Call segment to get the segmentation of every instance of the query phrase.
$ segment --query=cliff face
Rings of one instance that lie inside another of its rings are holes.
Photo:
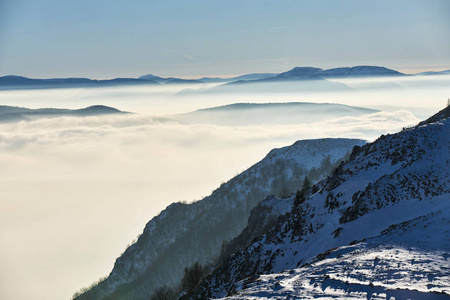
[[[233,299],[252,299],[286,297],[305,299],[317,297],[333,297],[343,299],[375,296],[384,299],[391,297],[446,297],[450,296],[450,263],[448,259],[450,250],[450,122],[447,112],[448,108],[417,126],[392,135],[383,136],[374,142],[354,149],[348,162],[341,164],[334,173],[320,184],[321,189],[301,204],[295,205],[285,214],[280,214],[269,230],[229,257],[192,291],[181,298],[187,299],[197,299],[229,297]]]
[[[354,146],[366,144],[363,140],[343,139],[321,139],[300,141],[289,147],[273,150],[260,162],[221,186],[209,196],[193,204],[174,203],[149,222],[137,242],[129,247],[117,260],[109,277],[88,291],[80,295],[75,299],[148,299],[156,288],[165,285],[175,285],[180,282],[184,268],[198,261],[202,264],[208,264],[219,257],[222,241],[229,241],[239,235],[246,226],[250,211],[269,194],[288,195],[300,187],[306,175],[314,180],[322,179],[332,170],[333,166],[344,158]]]

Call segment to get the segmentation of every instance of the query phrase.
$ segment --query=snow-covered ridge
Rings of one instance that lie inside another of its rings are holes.
[[[271,298],[314,299],[320,297],[331,297],[335,299],[389,299],[448,299],[450,292],[450,265],[448,249],[450,248],[450,235],[448,231],[442,230],[442,226],[450,226],[448,217],[441,211],[435,214],[430,214],[411,221],[393,225],[379,236],[348,246],[343,246],[319,255],[300,268],[273,274],[260,276],[257,281],[246,283],[241,281],[237,286],[236,294],[226,299],[264,299]],[[417,247],[417,234],[421,237],[422,247]],[[443,223],[442,218],[447,219]],[[395,240],[396,244],[391,243]]]
[[[193,291],[185,295],[183,299],[200,298],[219,298],[228,296],[234,299],[264,299],[290,296],[294,298],[303,299],[323,296],[342,298],[360,298],[389,299],[388,295],[395,297],[414,295],[450,297],[449,266],[450,174],[450,121],[447,108],[420,125],[395,134],[381,137],[375,142],[354,149],[349,162],[338,167],[334,174],[320,184],[321,190],[283,216],[263,235],[248,246],[227,259]],[[378,271],[367,264],[367,260],[378,255],[385,260]],[[326,258],[336,248],[341,249],[340,256],[336,255],[333,260],[317,261]],[[405,247],[418,262],[414,264],[409,257],[405,258]],[[282,272],[289,269],[280,276],[284,280],[279,281],[277,275],[261,275]],[[350,244],[358,244],[358,248],[344,248]],[[402,291],[397,293],[391,291],[397,288]],[[370,243],[357,242],[370,239]],[[344,288],[346,282],[350,285]]]
[[[362,146],[366,141],[350,139],[323,139],[300,141],[291,146],[275,150],[268,155],[263,160],[221,186],[210,195],[202,200],[190,204],[176,203],[172,204],[148,223],[136,243],[130,246],[117,260],[109,277],[87,292],[77,297],[77,299],[148,299],[155,288],[165,285],[177,285],[182,277],[184,267],[191,266],[196,260],[205,265],[219,256],[221,244],[234,238],[245,228],[251,210],[269,194],[287,194],[299,188],[306,175],[315,180],[324,178],[331,169],[348,154],[355,145]],[[286,211],[278,211],[279,215]]]

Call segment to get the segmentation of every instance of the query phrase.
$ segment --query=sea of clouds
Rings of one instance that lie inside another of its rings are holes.
[[[109,273],[114,261],[150,219],[172,202],[184,200],[193,201],[206,196],[219,185],[263,158],[271,149],[289,145],[298,140],[327,137],[359,138],[373,140],[382,134],[395,132],[419,122],[422,117],[438,110],[448,89],[432,87],[426,95],[423,85],[416,89],[395,90],[391,96],[382,98],[389,91],[370,88],[347,94],[272,95],[270,99],[260,95],[194,95],[178,97],[177,93],[187,87],[180,86],[168,88],[118,88],[0,91],[3,105],[42,107],[79,108],[95,104],[109,105],[135,114],[82,117],[68,117],[46,118],[0,124],[0,240],[0,299],[54,299],[69,298],[76,290]],[[366,107],[386,107],[384,111],[359,116],[330,118],[318,123],[302,123],[286,125],[264,124],[249,126],[219,126],[211,124],[183,124],[171,119],[172,114],[188,112],[196,109],[238,102],[269,102],[302,101],[335,102]]]

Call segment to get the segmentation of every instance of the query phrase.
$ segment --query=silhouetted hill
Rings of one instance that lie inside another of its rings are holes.
[[[319,68],[307,67],[296,67],[286,72],[284,72],[273,78],[277,79],[275,80],[284,79],[307,79],[311,77],[312,76],[319,76],[319,72],[323,70]]]
[[[116,109],[111,107],[100,105],[95,105],[86,108],[73,110],[69,109],[44,108],[36,109],[32,109],[20,107],[6,106],[0,106],[0,122],[4,122],[26,120],[42,117],[74,116],[89,116],[111,114],[123,114],[128,113]]]
[[[218,93],[222,92],[245,93],[268,93],[273,92],[277,93],[296,92],[322,92],[327,91],[331,92],[346,91],[351,90],[350,87],[340,82],[330,82],[327,78],[347,78],[405,76],[410,76],[384,67],[370,66],[356,66],[354,67],[348,67],[325,70],[320,68],[308,67],[296,67],[288,71],[279,74],[275,76],[251,80],[246,80],[242,79],[230,82],[205,90],[200,91],[202,93]],[[197,93],[198,91],[192,91],[186,90],[179,94]]]
[[[335,68],[333,69],[323,70],[319,72],[319,75],[325,78],[353,77],[373,77],[396,76],[405,76],[405,74],[399,72],[394,70],[383,67],[373,66],[357,66],[353,67]]]
[[[188,79],[172,78],[168,78],[168,80],[164,83],[167,84],[180,84],[197,83],[195,84],[203,83],[202,81],[193,79]]]
[[[198,79],[186,79],[170,77],[166,78],[150,74],[144,75],[138,78],[118,78],[101,80],[85,78],[65,78],[35,79],[19,76],[11,75],[0,77],[0,89],[22,89],[45,88],[93,87],[131,85],[167,84],[218,83],[222,82],[226,84],[235,85],[251,83],[258,83],[292,81],[310,81],[319,80],[323,82],[315,85],[312,89],[342,89],[349,88],[341,83],[329,83],[323,79],[330,78],[367,77],[396,76],[405,76],[407,75],[384,67],[372,66],[357,66],[353,67],[336,68],[327,70],[311,67],[296,67],[288,71],[279,74],[275,73],[257,73],[247,74],[231,78],[215,78],[205,77]],[[450,70],[439,72],[425,72],[417,75],[449,74]],[[311,87],[299,86],[292,91],[311,89]]]
[[[141,80],[147,80],[154,81],[161,84],[180,84],[199,83],[204,83],[203,81],[195,79],[190,79],[172,78],[174,77],[166,78],[160,77],[152,74],[148,74],[140,77],[138,78]]]
[[[324,70],[319,68],[309,67],[296,67],[286,72],[284,72],[272,78],[267,78],[262,80],[258,80],[258,82],[263,81],[267,82],[274,81],[310,80],[323,80],[327,78],[347,78],[370,77],[397,76],[406,75],[396,71],[384,67],[370,66],[357,66],[353,67],[346,67]]]
[[[291,103],[238,103],[222,106],[203,109],[184,114],[177,115],[173,117],[176,120],[183,122],[199,124],[210,124],[234,126],[245,125],[276,124],[289,124],[312,123],[339,117],[356,116],[378,112],[379,110],[370,109],[339,104],[327,103],[289,102]]]
[[[253,74],[248,74],[235,77],[227,79],[228,82],[237,81],[241,81],[258,80],[270,78],[274,77],[278,75],[278,73],[251,73]]]
[[[22,89],[45,88],[59,88],[82,87],[96,87],[109,86],[132,85],[152,85],[159,84],[155,81],[132,78],[119,78],[103,80],[99,80],[84,78],[63,78],[41,79],[33,79],[21,76],[11,75],[0,77],[0,89]]]
[[[172,78],[174,77],[166,78],[161,77],[151,74],[143,75],[138,79],[150,80],[163,84],[171,82],[172,83],[223,83],[236,81],[243,80],[255,80],[267,78],[276,76],[279,73],[253,73],[251,74],[247,74],[229,78],[209,77],[204,77],[197,79],[190,79]]]
[[[450,70],[447,70],[443,71],[429,71],[416,74],[414,75],[450,75]]]
[[[284,78],[276,76],[277,77],[268,78],[257,80],[242,80],[231,82],[200,91],[194,90],[195,91],[186,90],[180,93],[180,95],[185,94],[198,93],[198,92],[207,94],[212,93],[293,93],[306,92],[310,93],[325,92],[333,92],[348,91],[352,89],[350,87],[340,82],[332,82],[316,75],[310,75],[312,76],[298,77]]]
[[[140,79],[154,81],[159,83],[167,81],[166,80],[166,78],[160,77],[152,74],[149,74],[141,76],[138,78]]]
[[[90,106],[86,108],[71,111],[75,114],[80,115],[91,115],[110,114],[115,114],[128,113],[119,110],[115,108],[101,105],[93,105],[95,106]]]
[[[400,72],[383,67],[371,66],[356,66],[354,67],[347,67],[324,70],[320,68],[308,67],[296,67],[288,71],[279,74],[279,75],[268,78],[257,79],[253,80],[240,80],[231,82],[228,84],[246,84],[268,82],[293,81],[318,80],[323,80],[327,78],[347,78],[370,77],[395,76],[405,76]]]

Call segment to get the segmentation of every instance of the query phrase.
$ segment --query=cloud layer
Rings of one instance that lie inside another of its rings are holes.
[[[264,102],[272,99],[250,95],[231,98],[227,95],[172,98],[173,93],[185,87],[166,87],[161,90],[120,88],[116,89],[87,89],[36,91],[3,91],[4,104],[37,107],[45,106],[78,108],[93,104],[113,105],[119,109],[145,113],[116,116],[90,117],[65,117],[0,124],[0,229],[0,298],[15,299],[54,299],[69,298],[74,291],[109,273],[115,259],[141,230],[149,219],[174,201],[200,199],[220,184],[261,159],[273,148],[289,145],[300,139],[330,137],[362,138],[372,140],[385,133],[393,133],[420,120],[407,110],[396,110],[353,117],[331,118],[320,123],[281,125],[262,124],[257,126],[219,126],[207,124],[187,125],[154,116],[186,112],[196,109],[242,101]],[[308,95],[271,95],[273,102],[302,101],[332,102],[338,98],[345,104],[387,105],[436,106],[437,100],[429,105],[414,99],[425,99],[425,92],[409,102],[405,100],[413,93],[403,94],[395,103],[395,93],[379,103],[375,99],[386,91],[340,95],[316,94],[312,100]],[[437,90],[429,90],[432,97]]]

